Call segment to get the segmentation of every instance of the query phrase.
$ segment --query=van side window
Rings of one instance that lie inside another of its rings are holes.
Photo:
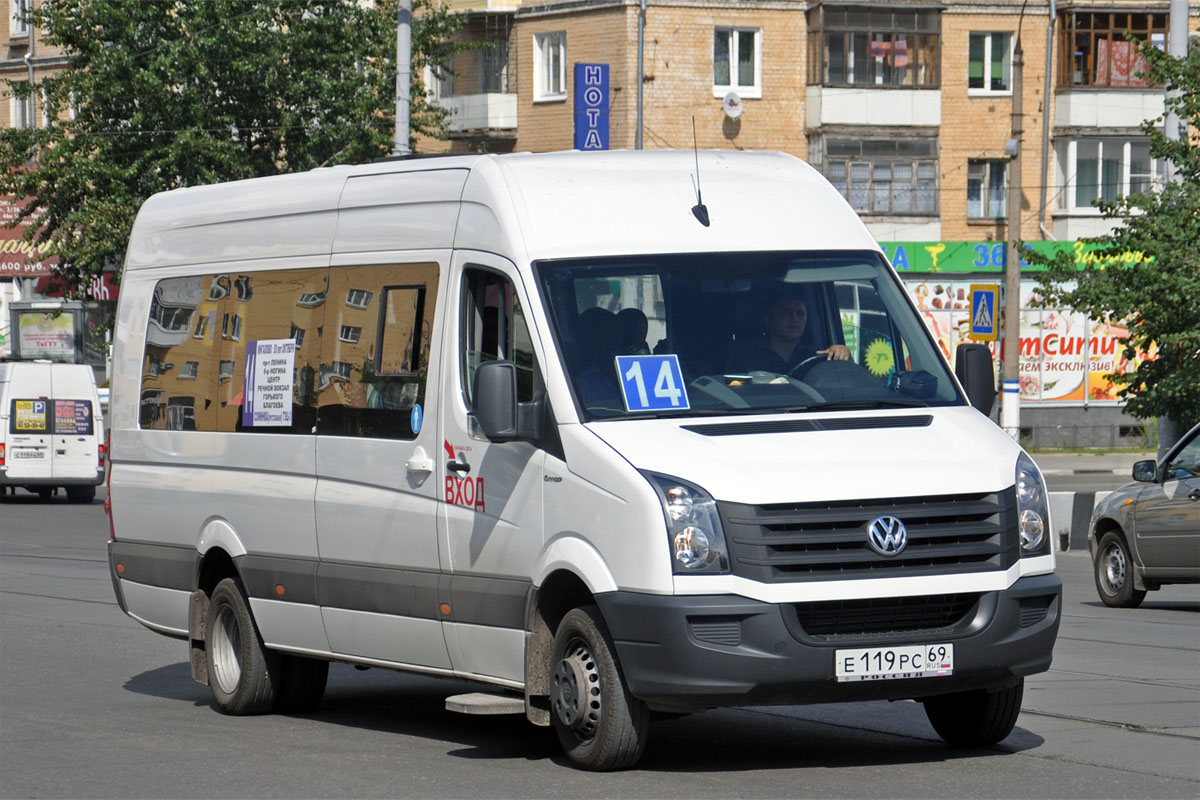
[[[436,262],[393,266],[338,268],[331,270],[325,324],[332,335],[325,337],[317,377],[317,432],[322,435],[407,439],[416,438],[412,426],[414,404],[424,403],[439,268]]]
[[[155,287],[150,310],[143,364],[140,423],[145,429],[311,433],[316,419],[316,374],[320,361],[324,307],[311,299],[326,294],[329,278],[327,269],[228,273],[162,280]],[[253,369],[269,343],[270,349],[289,350],[291,370],[280,368],[274,378],[291,392],[272,399],[274,417],[246,412],[246,355],[249,347]]]
[[[480,269],[467,269],[464,274],[462,318],[462,381],[468,408],[473,408],[473,382],[475,370],[481,363],[494,360],[511,360],[517,365],[518,401],[525,402],[533,399],[539,380],[531,339],[522,307],[511,282],[500,274]]]

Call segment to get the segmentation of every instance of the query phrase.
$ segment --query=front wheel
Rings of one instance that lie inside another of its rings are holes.
[[[279,654],[266,649],[254,623],[245,596],[236,578],[226,578],[218,583],[211,595],[206,622],[206,658],[211,692],[218,710],[231,715],[245,715],[265,713],[271,710],[276,700],[276,686],[280,672]]]
[[[1109,607],[1136,608],[1145,599],[1146,591],[1134,588],[1133,562],[1124,538],[1117,531],[1109,531],[1101,537],[1094,566],[1095,583],[1101,600]]]
[[[1013,686],[998,691],[976,690],[932,697],[923,701],[928,719],[939,736],[950,745],[974,747],[991,745],[1000,742],[1010,734],[1019,716],[1023,694],[1023,678]]]
[[[563,749],[574,765],[588,770],[603,771],[629,768],[638,761],[644,749],[648,733],[649,713],[644,704],[629,693],[615,655],[615,650],[596,606],[585,606],[569,611],[559,624],[554,640],[551,683],[551,717]]]

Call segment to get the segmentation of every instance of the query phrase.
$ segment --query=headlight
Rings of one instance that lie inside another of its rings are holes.
[[[663,505],[674,574],[727,573],[729,560],[722,528],[714,499],[701,488],[672,477],[651,473],[644,473],[658,494]]]
[[[1022,453],[1016,463],[1016,477],[1017,521],[1020,545],[1020,553],[1021,557],[1044,555],[1049,552],[1050,537],[1048,536],[1049,522],[1048,504],[1043,479],[1036,465],[1026,454]]]

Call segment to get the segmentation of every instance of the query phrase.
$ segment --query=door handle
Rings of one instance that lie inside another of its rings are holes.
[[[434,462],[426,453],[423,447],[418,446],[414,451],[412,456],[406,461],[405,466],[409,472],[431,473],[434,468]]]
[[[447,463],[447,468],[455,472],[465,474],[469,474],[471,468],[469,463],[465,459],[460,457],[457,459],[449,460]]]
[[[1188,498],[1194,501],[1200,500],[1200,488],[1194,489],[1187,494]]]

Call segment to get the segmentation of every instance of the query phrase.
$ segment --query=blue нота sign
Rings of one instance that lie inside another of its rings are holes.
[[[574,68],[574,148],[578,150],[609,150],[609,64],[575,63]]]
[[[629,412],[688,410],[690,406],[678,359],[676,355],[635,355],[631,356],[616,356],[616,363],[624,401]]]

